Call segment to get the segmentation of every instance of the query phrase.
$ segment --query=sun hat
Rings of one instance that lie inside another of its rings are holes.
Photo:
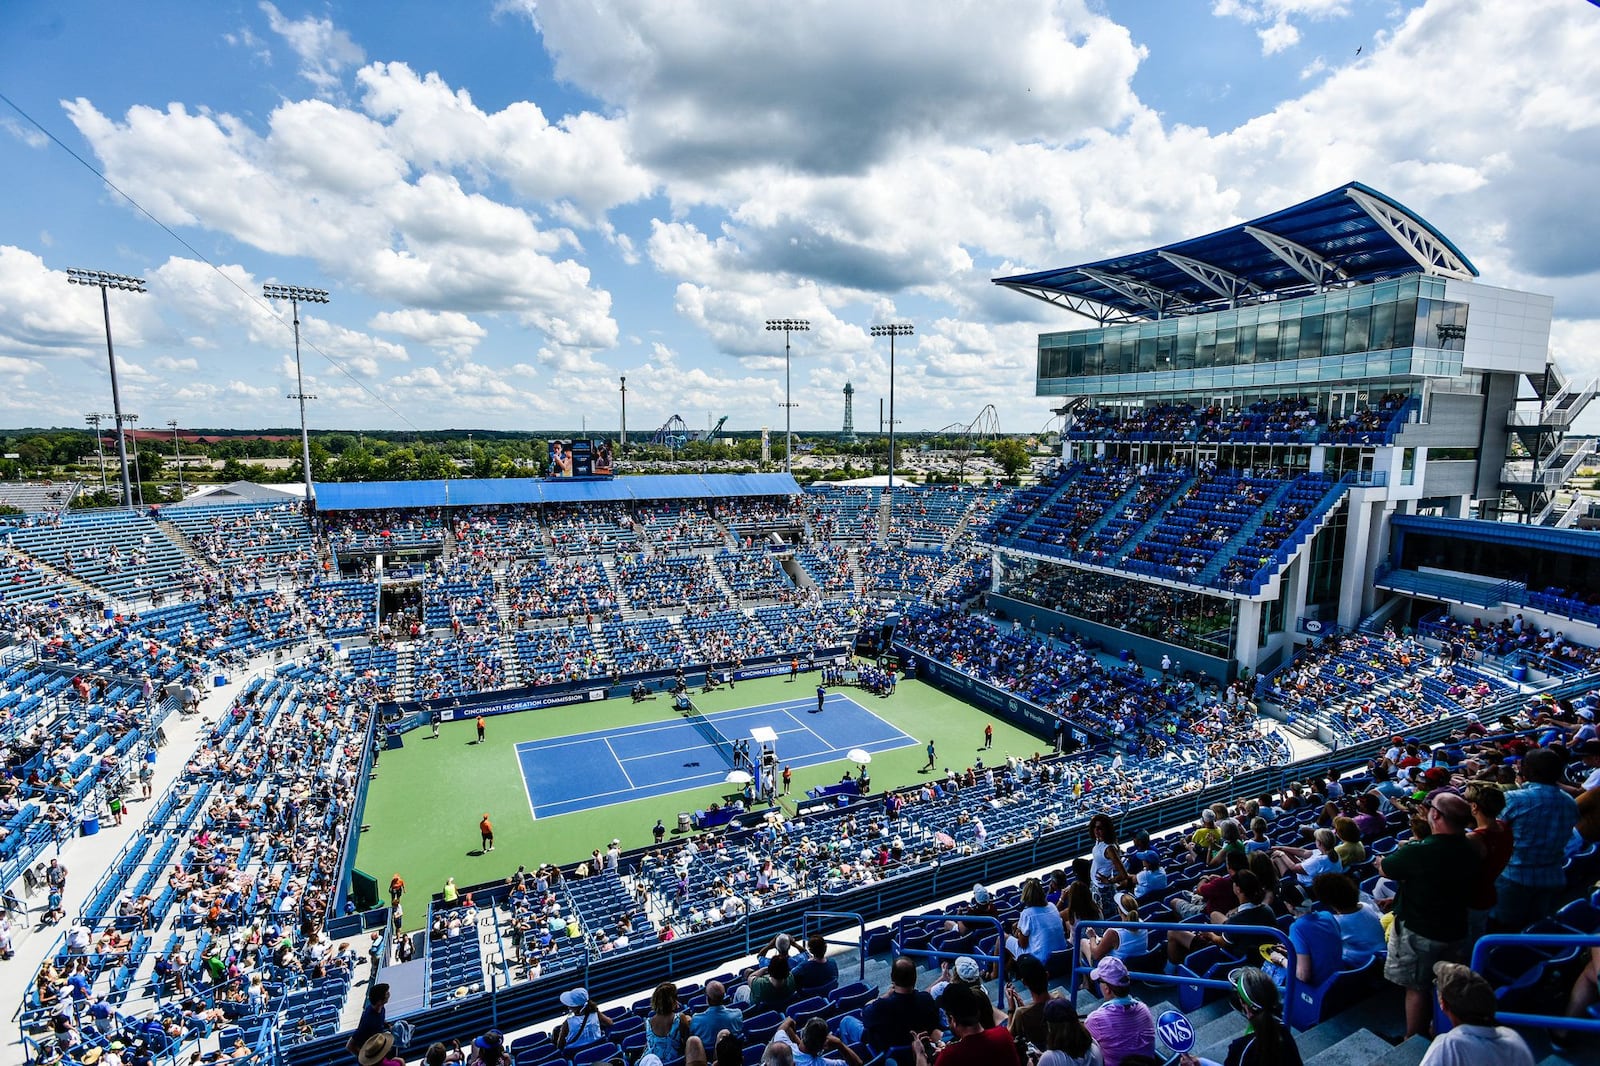
[[[961,956],[955,960],[954,970],[957,977],[965,982],[973,982],[981,979],[981,971],[976,961],[969,956]]]
[[[362,1045],[358,1053],[358,1060],[361,1066],[374,1066],[388,1058],[394,1044],[393,1036],[386,1032],[380,1032],[368,1038]]]
[[[562,993],[560,997],[561,1003],[569,1008],[576,1009],[584,1007],[589,1001],[589,996],[586,989],[579,987]]]

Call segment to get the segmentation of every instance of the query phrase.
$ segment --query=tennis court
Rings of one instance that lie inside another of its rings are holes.
[[[627,801],[668,794],[722,782],[731,768],[721,752],[689,718],[679,718],[618,729],[517,743],[515,750],[533,817],[551,817]],[[827,694],[823,711],[817,714],[815,697],[768,704],[705,716],[717,731],[732,739],[747,739],[752,728],[767,726],[778,734],[777,752],[781,761],[795,769],[843,759],[848,751],[859,747],[875,754],[914,745],[919,742],[843,693]]]

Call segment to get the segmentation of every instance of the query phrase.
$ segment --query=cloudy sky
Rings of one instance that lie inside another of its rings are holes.
[[[966,422],[992,402],[1007,432],[1043,428],[1049,405],[1033,396],[1033,335],[1073,324],[1069,316],[989,283],[997,275],[1067,264],[1206,232],[1358,179],[1397,197],[1451,235],[1491,281],[1557,297],[1556,353],[1576,369],[1600,372],[1600,216],[1600,8],[1580,0],[843,0],[776,4],[681,0],[392,0],[382,3],[7,0],[0,12],[0,146],[0,425],[76,425],[110,403],[98,293],[65,284],[69,266],[142,275],[150,292],[111,298],[124,404],[146,422],[257,428],[295,422],[289,311],[259,299],[263,281],[328,288],[332,303],[301,308],[313,428],[615,427],[618,376],[626,374],[635,433],[680,412],[692,426],[726,414],[733,429],[783,425],[783,336],[762,329],[768,317],[809,318],[792,360],[797,427],[837,428],[846,379],[857,387],[858,425],[874,427],[889,377],[887,347],[866,333],[873,322],[911,321],[917,334],[897,347],[897,409],[912,429]]]

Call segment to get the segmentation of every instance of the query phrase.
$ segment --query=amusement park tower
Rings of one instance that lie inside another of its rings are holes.
[[[854,387],[848,380],[843,389],[844,399],[844,418],[841,439],[841,443],[855,443],[857,439],[853,426],[853,403]]]

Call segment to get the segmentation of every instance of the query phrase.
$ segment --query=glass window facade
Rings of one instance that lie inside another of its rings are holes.
[[[1039,395],[1098,394],[1240,387],[1338,379],[1452,375],[1460,373],[1468,306],[1444,299],[1444,279],[1419,274],[1278,302],[1269,302],[1207,314],[1040,335],[1037,366]]]

